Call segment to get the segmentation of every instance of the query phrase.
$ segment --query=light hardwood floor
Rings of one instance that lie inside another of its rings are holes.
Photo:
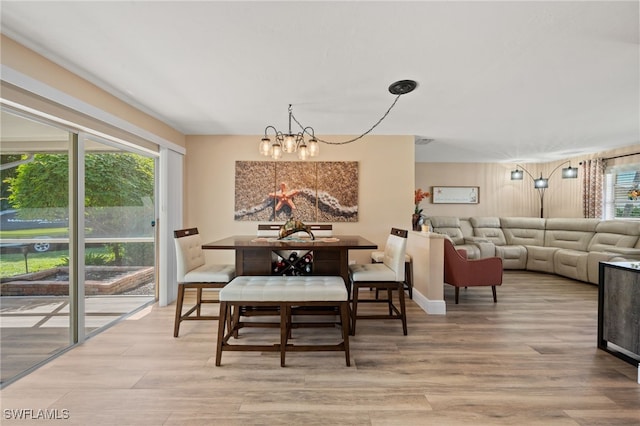
[[[346,367],[343,353],[287,353],[287,367],[280,368],[278,353],[224,352],[221,367],[214,367],[216,322],[185,322],[178,339],[172,338],[174,306],[149,308],[148,313],[122,322],[1,391],[2,424],[48,424],[41,419],[30,422],[8,420],[6,410],[22,409],[67,411],[70,419],[50,421],[55,424],[108,425],[338,425],[640,425],[640,391],[636,368],[596,348],[597,320],[597,287],[547,274],[506,271],[504,285],[498,288],[498,304],[492,303],[490,288],[461,289],[460,305],[453,304],[453,288],[446,286],[447,316],[429,316],[409,300],[408,315],[409,336],[402,336],[400,321],[359,321],[357,335],[351,338],[351,367]],[[271,339],[278,332],[251,328],[243,338]],[[296,330],[296,336],[326,334],[335,333],[330,329]]]

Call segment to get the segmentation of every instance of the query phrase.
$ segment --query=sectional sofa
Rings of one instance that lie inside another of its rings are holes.
[[[574,218],[489,217],[476,217],[462,218],[446,216],[433,216],[426,219],[434,232],[447,235],[454,243],[457,249],[465,249],[470,259],[497,256],[503,259],[503,269],[520,269],[551,273],[594,284],[598,284],[599,261],[640,261],[640,221],[607,220]]]

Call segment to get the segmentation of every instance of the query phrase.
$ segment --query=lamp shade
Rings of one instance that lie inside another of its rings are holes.
[[[577,168],[573,168],[570,166],[562,169],[562,177],[563,179],[570,178],[577,178],[578,174],[578,170]]]
[[[511,171],[511,180],[522,180],[523,178],[523,171],[518,169]]]
[[[540,177],[540,178],[534,180],[534,188],[539,189],[548,188],[548,179]]]

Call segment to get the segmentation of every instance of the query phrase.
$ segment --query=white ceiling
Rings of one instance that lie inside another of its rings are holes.
[[[395,97],[386,90],[394,80],[415,79],[420,86],[404,96],[373,134],[406,134],[434,140],[416,147],[416,161],[457,162],[544,162],[640,143],[640,65],[639,2],[596,1],[562,2],[521,1],[419,2],[327,2],[109,1],[22,2],[2,0],[1,32],[176,128],[184,134],[261,134],[268,123],[287,131],[287,107],[291,102],[295,116],[319,135],[360,134],[380,119]]]

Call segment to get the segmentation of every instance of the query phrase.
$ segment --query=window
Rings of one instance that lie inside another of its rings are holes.
[[[605,219],[640,219],[640,164],[629,164],[631,165],[618,166],[607,169],[605,180]]]

